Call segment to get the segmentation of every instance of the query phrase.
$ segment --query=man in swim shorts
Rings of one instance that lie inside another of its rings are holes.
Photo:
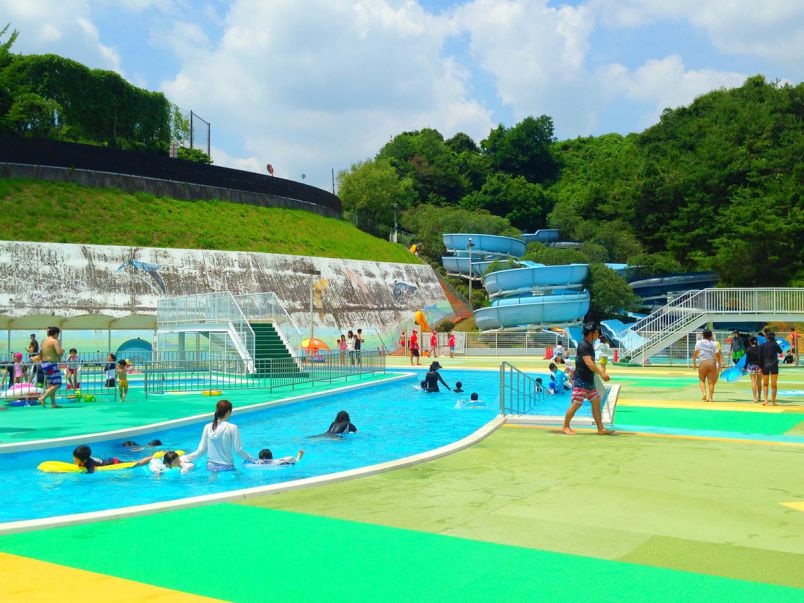
[[[601,398],[595,386],[594,375],[598,374],[604,381],[609,381],[610,377],[594,362],[595,356],[593,342],[600,337],[600,327],[595,323],[584,323],[583,328],[583,339],[578,346],[575,364],[576,368],[572,380],[571,404],[566,413],[562,431],[570,436],[575,434],[570,425],[571,420],[586,400],[590,401],[592,408],[592,414],[599,435],[611,435],[614,431],[606,429],[602,423],[601,408]]]
[[[46,405],[46,398],[51,397],[51,408],[62,408],[55,402],[55,393],[62,385],[62,379],[60,370],[58,364],[64,354],[64,350],[59,339],[60,331],[59,327],[50,327],[47,332],[48,336],[42,344],[40,355],[42,360],[41,367],[47,382],[47,386],[39,401],[44,408]]]

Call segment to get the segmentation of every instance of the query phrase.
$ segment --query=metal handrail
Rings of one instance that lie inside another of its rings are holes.
[[[231,339],[241,358],[247,362],[253,361],[255,345],[255,339],[254,332],[236,300],[230,291],[201,294],[159,299],[157,309],[157,328],[163,327],[212,323],[225,323]]]
[[[242,360],[229,358],[198,360],[153,361],[145,363],[145,379],[146,395],[170,392],[193,392],[216,389],[225,390],[260,389],[271,391],[278,388],[292,387],[324,381],[331,382],[336,379],[348,379],[354,376],[386,372],[386,356],[378,351],[368,351],[347,356],[336,351],[317,354],[313,356],[298,356],[287,358],[269,358],[255,361],[255,370],[251,371]]]
[[[248,320],[252,321],[265,320],[271,320],[278,332],[285,342],[292,354],[298,353],[302,347],[302,334],[300,329],[288,312],[275,293],[270,292],[251,294],[242,294],[234,296]]]
[[[545,386],[537,383],[535,378],[525,373],[506,361],[500,363],[500,414],[528,414],[531,409],[545,398]]]
[[[628,335],[635,333],[642,339],[636,347],[626,351],[625,355],[632,357],[670,337],[691,327],[696,328],[709,314],[726,315],[737,314],[741,315],[778,314],[804,314],[804,288],[711,288],[698,291],[689,291],[623,331],[619,336],[621,340],[628,341]]]

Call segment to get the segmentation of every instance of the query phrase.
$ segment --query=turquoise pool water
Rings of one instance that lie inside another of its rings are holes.
[[[206,459],[202,456],[192,473],[156,479],[143,468],[88,474],[45,474],[35,467],[44,460],[72,461],[73,446],[0,456],[0,476],[4,489],[3,503],[0,509],[0,522],[40,518],[157,502],[228,491],[317,476],[393,460],[430,450],[456,441],[474,432],[497,415],[499,406],[499,373],[495,371],[464,371],[442,370],[443,377],[452,385],[459,380],[464,383],[466,394],[455,394],[445,390],[437,394],[427,394],[414,389],[420,379],[413,377],[392,383],[317,398],[233,417],[232,422],[239,426],[245,449],[255,457],[261,448],[270,448],[276,457],[294,454],[302,447],[306,455],[298,465],[263,471],[244,469],[212,477],[206,469]],[[195,451],[203,424],[198,424],[139,436],[134,439],[143,444],[158,437],[167,448]],[[308,437],[324,432],[339,410],[347,410],[359,432],[335,439]],[[119,446],[126,438],[91,444],[93,456],[132,460],[147,455],[148,451],[133,453]],[[569,396],[550,396],[540,413],[564,414]],[[460,408],[460,400],[468,400],[471,391],[477,391],[486,406],[479,408]],[[225,394],[237,408],[237,391]],[[586,405],[581,413],[589,413]]]

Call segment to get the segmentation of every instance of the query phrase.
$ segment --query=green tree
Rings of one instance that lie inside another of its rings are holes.
[[[547,202],[544,191],[541,185],[528,182],[524,177],[520,176],[513,177],[505,173],[494,173],[489,176],[481,189],[465,196],[460,203],[461,207],[468,209],[484,209],[493,214],[505,217],[515,226],[522,230],[530,230],[544,224],[547,212]]]
[[[574,263],[584,264],[589,262],[589,259],[581,250],[572,248],[562,248],[548,247],[540,243],[530,243],[527,248],[527,251],[523,259],[529,261],[540,263],[547,265],[558,265]]]
[[[587,281],[587,288],[590,294],[590,308],[589,317],[593,320],[600,320],[610,317],[623,314],[623,311],[635,310],[639,298],[633,292],[624,278],[602,264],[596,263],[590,265],[589,274]]]
[[[378,152],[376,159],[389,161],[398,171],[401,176],[410,178],[418,195],[417,203],[429,203],[439,205],[456,203],[471,187],[469,179],[462,174],[458,153],[444,141],[443,137],[437,130],[426,128],[419,131],[405,132],[395,137]]]
[[[465,232],[517,237],[521,232],[512,226],[505,218],[495,216],[483,210],[468,210],[460,208],[446,207],[440,207],[424,204],[408,211],[403,215],[401,223],[404,228],[414,234],[421,254],[435,265],[440,265],[441,257],[446,253],[441,234]]]
[[[345,211],[354,216],[358,225],[364,228],[370,227],[376,230],[381,227],[388,232],[393,222],[394,204],[400,212],[411,206],[416,197],[412,179],[405,177],[401,177],[388,160],[380,159],[354,163],[348,171],[341,171],[338,175],[338,191]]]
[[[26,93],[17,96],[5,119],[16,134],[35,137],[51,137],[56,133],[58,126],[58,115],[61,111],[61,106],[54,101],[46,99],[34,93]]]
[[[183,147],[179,147],[177,151],[177,158],[204,164],[211,165],[213,162],[212,158],[203,151],[199,149]]]
[[[552,145],[555,139],[552,118],[544,115],[537,118],[529,116],[510,129],[501,124],[490,132],[489,136],[481,142],[481,147],[491,160],[492,168],[516,176],[521,176],[533,183],[541,183],[553,180],[558,172],[558,165],[552,151]]]

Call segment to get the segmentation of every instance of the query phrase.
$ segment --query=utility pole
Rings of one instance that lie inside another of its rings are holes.
[[[473,242],[471,236],[468,240],[467,247],[469,253],[468,257],[469,263],[469,302],[470,308],[473,312],[472,293],[472,281],[473,277],[472,270],[472,248],[475,246]]]

